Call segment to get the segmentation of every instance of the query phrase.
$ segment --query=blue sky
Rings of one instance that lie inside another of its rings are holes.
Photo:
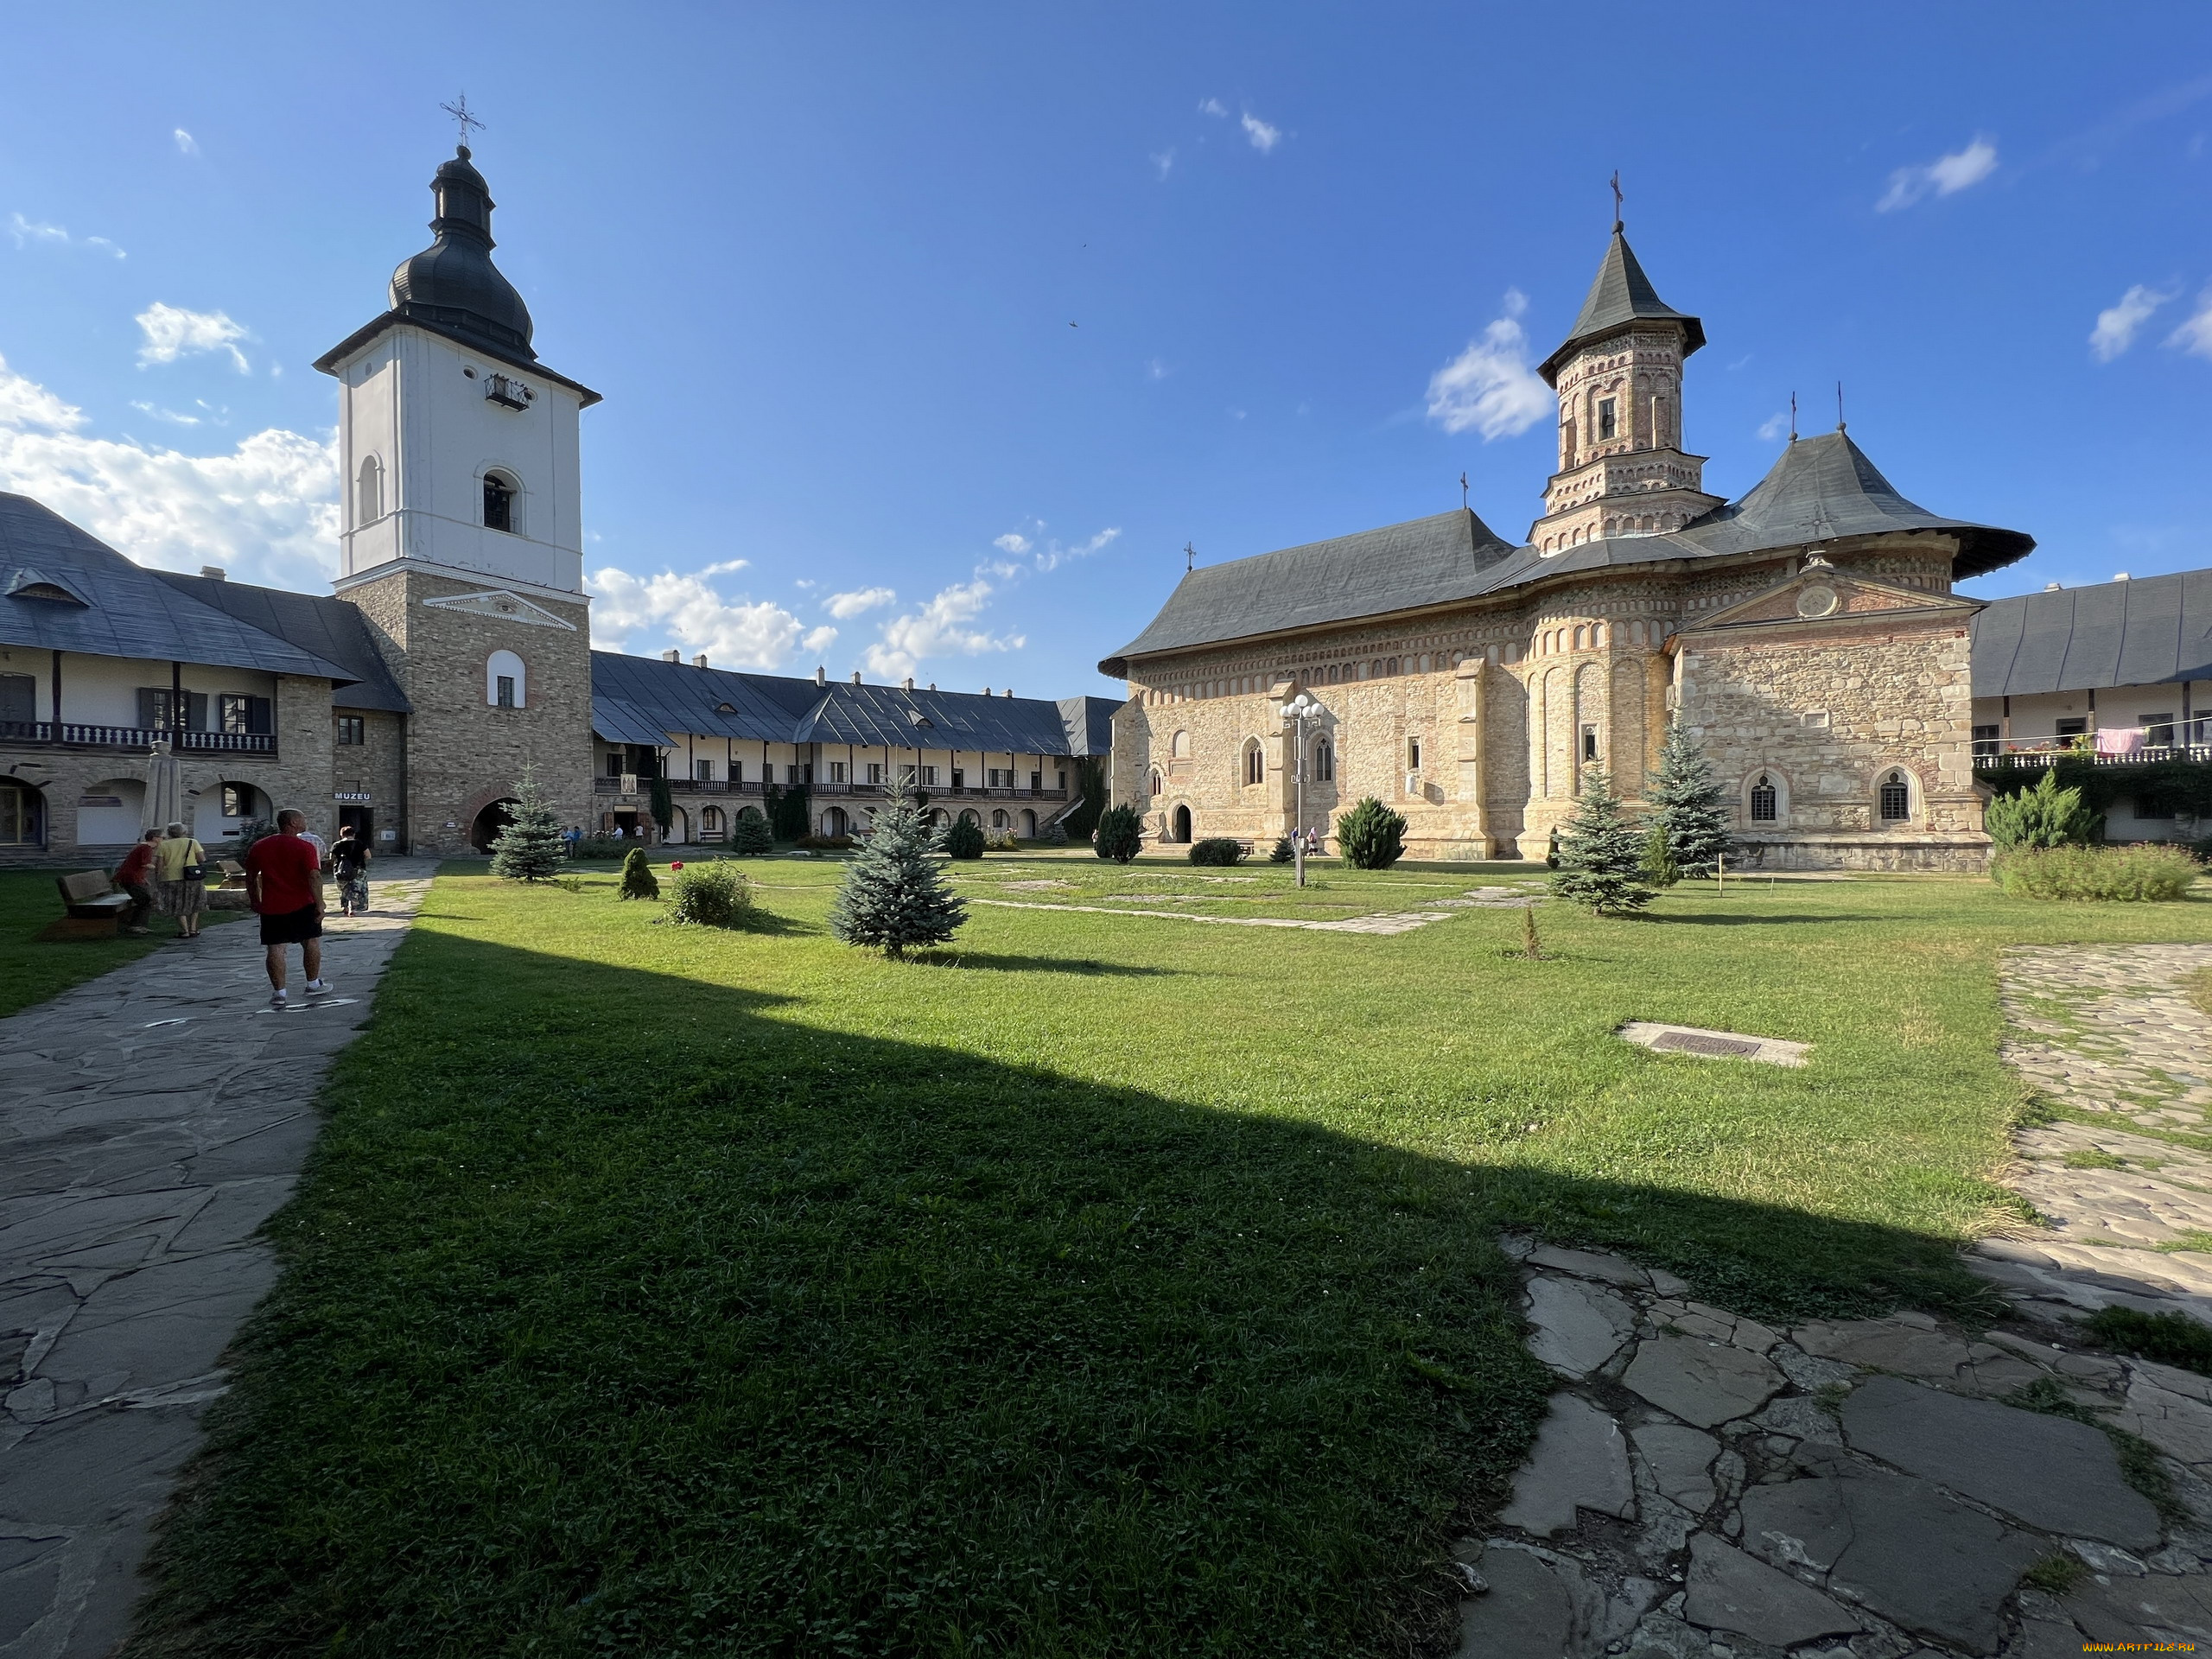
[[[1569,325],[1601,254],[1619,168],[1631,241],[1668,302],[1703,316],[1711,345],[1690,364],[1686,435],[1716,493],[1740,495],[1774,460],[1793,389],[1808,432],[1827,429],[1841,378],[1853,434],[1904,493],[1936,512],[2028,530],[2037,555],[1974,586],[1986,595],[2212,564],[2202,498],[2212,353],[2212,10],[2197,4],[1906,6],[1044,5],[988,5],[340,8],[0,7],[11,73],[0,127],[0,486],[35,493],[143,562],[313,588],[333,567],[332,387],[310,360],[381,309],[391,267],[428,241],[428,177],[453,140],[438,104],[463,90],[488,124],[475,149],[499,202],[499,261],[533,308],[542,359],[607,394],[586,418],[585,508],[601,641],[790,672],[867,671],[1045,696],[1110,690],[1092,664],[1141,628],[1195,550],[1206,563],[1445,510],[1467,472],[1478,512],[1516,540],[1539,510],[1552,420],[1527,374]]]

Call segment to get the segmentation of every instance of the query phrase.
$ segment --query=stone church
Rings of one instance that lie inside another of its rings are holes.
[[[1601,764],[1631,803],[1642,796],[1671,715],[1700,738],[1734,806],[1738,842],[1768,868],[1971,870],[1986,864],[1982,789],[1975,784],[1970,634],[1980,602],[1953,594],[1953,584],[2017,562],[2035,545],[2026,534],[1941,517],[1901,496],[1844,430],[1792,442],[1763,481],[1734,503],[1705,491],[1701,458],[1684,448],[1684,365],[1706,342],[1701,321],[1662,302],[1618,224],[1570,334],[1540,367],[1558,397],[1558,461],[1527,538],[1516,546],[1466,509],[1189,571],[1142,634],[1099,664],[1130,692],[1114,724],[1114,796],[1139,804],[1156,840],[1219,836],[1270,842],[1300,822],[1328,836],[1337,812],[1372,794],[1406,816],[1409,857],[1540,857],[1572,808],[1584,767]],[[1322,705],[1302,741],[1286,732],[1278,709],[1301,690]]]
[[[490,191],[464,146],[432,178],[434,241],[392,273],[386,308],[315,362],[337,382],[342,506],[334,592],[311,594],[143,568],[33,499],[0,493],[0,864],[111,863],[139,831],[151,747],[165,742],[178,757],[193,831],[211,845],[294,805],[326,836],[349,822],[382,851],[448,855],[487,845],[528,768],[565,824],[659,836],[654,779],[675,799],[666,830],[673,840],[716,840],[775,791],[806,790],[810,830],[835,836],[866,828],[870,804],[902,779],[929,792],[936,812],[1033,836],[1080,803],[1073,762],[1105,754],[1112,703],[995,696],[753,674],[591,650],[582,563],[581,416],[600,395],[539,359],[525,302],[493,263]]]

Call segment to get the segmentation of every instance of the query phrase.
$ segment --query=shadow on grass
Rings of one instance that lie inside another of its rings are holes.
[[[1632,918],[1667,925],[1713,926],[1782,925],[1860,922],[1873,923],[1891,919],[1874,915],[1830,912],[1764,914],[1726,913],[1680,913],[1645,912]]]
[[[1312,1125],[798,1021],[776,996],[418,930],[394,961],[364,1037],[339,1059],[300,1194],[270,1224],[285,1271],[230,1355],[235,1378],[157,1546],[158,1586],[127,1655],[577,1655],[1374,1656],[1446,1650],[1459,1590],[1446,1551],[1500,1496],[1543,1413],[1551,1380],[1523,1351],[1516,1276],[1494,1245],[1501,1227],[1634,1253],[1682,1273],[1704,1297],[1766,1318],[1972,1304],[1980,1293],[1937,1239],[1644,1185],[1454,1163]]]
[[[1090,958],[1079,959],[961,951],[933,950],[915,955],[906,959],[918,966],[1007,972],[1039,972],[1102,976],[1154,977],[1178,976],[1182,970],[1154,966],[1105,962]]]

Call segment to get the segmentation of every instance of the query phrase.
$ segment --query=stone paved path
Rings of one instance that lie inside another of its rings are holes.
[[[257,931],[251,920],[208,929],[199,945],[175,944],[0,1022],[0,1659],[94,1659],[112,1650],[126,1628],[150,1526],[195,1440],[200,1408],[225,1388],[219,1359],[240,1322],[274,1281],[273,1253],[252,1235],[288,1198],[317,1126],[312,1104],[330,1059],[368,1015],[373,987],[418,908],[434,864],[391,859],[378,865],[370,917],[327,922],[324,968],[334,988],[328,1004],[270,1014]]]
[[[1995,1329],[1977,1340],[1923,1313],[1777,1330],[1690,1300],[1681,1281],[1618,1258],[1507,1240],[1525,1267],[1532,1352],[1561,1380],[1532,1454],[1488,1536],[1465,1540],[1456,1553],[1466,1580],[1459,1659],[2071,1659],[2092,1643],[2212,1643],[2212,1377],[2073,1349],[2031,1329]],[[2182,1510],[2168,1517],[2123,1475],[2113,1440],[2090,1422],[2002,1402],[2028,1389],[2150,1441]]]
[[[2014,1138],[2021,1165],[2013,1185],[2051,1224],[2050,1230],[1980,1246],[1974,1262],[2028,1313],[2051,1319],[2117,1303],[2151,1311],[2183,1311],[2212,1323],[2212,1020],[2190,1001],[2181,982],[2212,964],[2212,944],[2014,949],[2002,961],[2006,1058],[2053,1111],[2053,1121],[2021,1128]]]
[[[986,906],[1073,912],[1128,917],[1139,917],[1216,925],[1282,928],[1383,936],[1403,934],[1448,918],[1466,908],[1523,908],[1537,901],[1535,896],[1517,888],[1488,887],[1472,890],[1462,897],[1427,900],[1417,910],[1328,921],[1254,917],[1223,917],[1173,911],[1087,905],[1034,903],[970,897],[965,902]]]

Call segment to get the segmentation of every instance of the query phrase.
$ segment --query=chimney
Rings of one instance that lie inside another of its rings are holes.
[[[1003,696],[1007,698],[1011,698],[1015,695],[1010,687],[1003,690]]]
[[[909,694],[915,690],[915,682],[913,677],[906,676],[903,682],[903,690]]]
[[[987,685],[982,690],[982,695],[988,697],[993,695],[992,688]]]
[[[680,650],[672,648],[663,651],[660,659],[666,663],[678,664],[682,661]]]
[[[826,686],[826,668],[818,664],[814,676],[814,682],[818,686]]]
[[[852,683],[856,686],[862,684],[861,671],[856,670],[852,672]]]
[[[204,565],[200,567],[200,575],[204,578],[217,581],[226,580],[226,572],[223,567],[212,565]]]
[[[709,664],[708,653],[701,652],[695,657],[695,667],[702,670],[709,668]]]
[[[938,688],[936,682],[931,682],[927,689],[933,693],[938,691]]]

